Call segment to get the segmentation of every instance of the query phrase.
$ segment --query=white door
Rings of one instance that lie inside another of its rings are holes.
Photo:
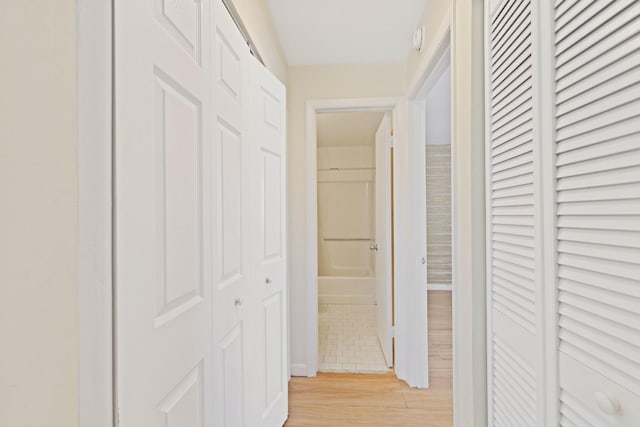
[[[209,46],[209,3],[190,0],[157,2],[117,0],[115,4],[115,218],[116,353],[116,382],[119,425],[126,427],[151,426],[199,427],[212,425],[211,401],[212,397],[212,350],[210,249],[205,238],[211,222],[203,210],[210,188],[204,174],[212,165],[205,154],[210,135],[208,117],[210,113]]]
[[[542,229],[540,157],[542,127],[535,124],[541,114],[539,92],[532,84],[538,75],[538,51],[532,47],[532,29],[538,25],[538,15],[531,11],[538,6],[529,0],[516,2],[503,2],[494,13],[489,25],[488,66],[488,121],[489,137],[486,141],[487,213],[487,283],[489,420],[492,425],[546,425],[542,412],[544,396],[544,322],[541,316],[542,310],[544,274],[542,243]]]
[[[253,350],[250,355],[253,382],[251,386],[253,391],[251,418],[246,424],[252,426],[281,426],[286,420],[288,408],[287,360],[288,350],[287,344],[286,249],[286,156],[286,109],[286,97],[284,85],[259,63],[255,58],[251,57],[249,66],[250,80],[250,123],[252,146],[252,187],[256,189],[251,207],[253,228],[252,265],[256,265],[256,274],[249,290],[256,305],[252,307],[251,339]]]
[[[249,425],[246,415],[250,413],[254,379],[248,370],[254,362],[254,357],[251,353],[250,325],[255,308],[250,291],[256,280],[252,266],[252,245],[255,240],[251,214],[255,197],[254,166],[251,161],[252,150],[248,127],[248,64],[249,54],[247,46],[221,1],[213,1],[212,58],[212,86],[213,104],[211,150],[208,155],[212,160],[211,178],[213,193],[211,209],[213,228],[207,238],[212,244],[213,255],[214,359],[214,405],[215,422],[216,426],[238,426]]]
[[[550,145],[555,159],[552,173],[556,178],[547,196],[557,203],[554,218],[557,232],[551,246],[555,249],[556,261],[552,270],[557,276],[554,289],[549,290],[556,304],[549,307],[557,316],[557,357],[558,369],[556,402],[560,425],[640,426],[640,2],[632,0],[589,4],[580,1],[573,9],[557,0],[554,4],[554,69],[555,131]]]
[[[375,144],[376,167],[375,178],[375,230],[376,242],[372,248],[376,251],[376,260],[375,264],[376,272],[377,330],[378,337],[387,365],[393,366],[392,341],[392,319],[391,268],[391,208],[390,161],[391,131],[390,114],[386,113],[376,133]]]

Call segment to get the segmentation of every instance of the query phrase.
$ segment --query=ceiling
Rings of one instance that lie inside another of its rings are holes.
[[[384,112],[343,112],[339,113],[322,113],[317,115],[317,147],[342,146],[362,146],[369,145],[373,146],[375,139],[375,135],[384,115]]]
[[[384,62],[404,61],[408,56],[412,43],[412,36],[421,19],[427,0],[266,0],[283,49],[288,63],[292,66],[307,65]]]

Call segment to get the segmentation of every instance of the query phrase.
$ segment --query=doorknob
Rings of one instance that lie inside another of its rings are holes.
[[[621,406],[618,400],[602,392],[596,392],[595,396],[597,404],[601,411],[608,415],[614,415],[619,412],[620,412]]]
[[[237,308],[241,308],[243,303],[241,299],[239,298],[235,298],[234,303]]]
[[[370,250],[378,251],[378,244],[376,243],[370,246]]]
[[[268,284],[269,284],[273,281],[268,277],[265,278],[265,283]]]

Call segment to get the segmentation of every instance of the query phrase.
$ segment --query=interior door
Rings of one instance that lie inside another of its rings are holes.
[[[250,212],[255,216],[252,222],[256,227],[251,231],[255,238],[252,247],[254,256],[252,264],[256,266],[256,275],[249,288],[256,305],[251,307],[252,315],[251,339],[254,350],[251,355],[253,361],[251,374],[253,379],[252,419],[247,424],[253,426],[282,426],[287,417],[288,406],[287,361],[287,283],[286,264],[286,148],[285,144],[286,138],[286,97],[284,85],[252,56],[249,65],[250,79],[250,123],[252,146],[252,157],[255,161],[252,171],[252,187],[257,189]]]
[[[209,248],[203,239],[210,224],[204,212],[209,186],[204,177],[210,166],[209,158],[203,154],[210,136],[210,127],[205,119],[210,113],[209,46],[209,2],[186,0],[143,2],[116,0],[114,5],[115,15],[115,231],[116,359],[117,406],[119,425],[129,427],[160,425],[182,427],[210,426],[212,422],[211,402],[212,356],[212,340]]]
[[[253,275],[251,246],[255,240],[253,236],[251,211],[253,207],[254,192],[252,155],[247,116],[248,110],[248,67],[249,52],[247,46],[221,1],[213,1],[212,62],[212,82],[213,104],[211,150],[209,154],[213,164],[211,177],[213,193],[211,213],[213,228],[208,237],[213,249],[214,365],[215,388],[213,402],[216,426],[236,426],[251,425],[246,418],[250,413],[251,392],[254,388],[253,379],[249,369],[253,361],[250,335],[253,306],[252,296],[249,289],[255,279]]]
[[[391,203],[390,164],[391,128],[390,114],[386,113],[376,133],[375,142],[376,169],[375,176],[375,230],[376,242],[373,247],[375,251],[377,318],[377,334],[387,365],[391,367],[393,363],[392,342],[393,335],[392,330],[391,259]]]
[[[536,2],[521,0],[517,2],[502,2],[495,11],[487,28],[488,34],[487,58],[488,94],[486,157],[487,227],[487,284],[489,421],[495,425],[546,425],[542,413],[544,394],[544,335],[542,312],[544,272],[542,245],[542,205],[540,165],[541,142],[540,133],[543,128],[535,123],[540,113],[540,92],[533,83],[539,74],[537,52],[531,44],[538,14],[532,12]]]

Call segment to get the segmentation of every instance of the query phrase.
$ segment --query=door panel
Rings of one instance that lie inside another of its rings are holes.
[[[253,387],[253,380],[246,370],[250,363],[249,323],[252,315],[250,284],[252,279],[251,262],[252,231],[249,213],[252,200],[251,185],[251,150],[246,117],[247,100],[246,96],[248,48],[220,0],[213,3],[212,73],[213,115],[213,136],[211,144],[213,198],[212,203],[213,232],[210,238],[213,244],[215,281],[213,300],[214,314],[213,320],[215,349],[214,358],[214,372],[215,392],[213,402],[216,425],[241,426],[246,424],[245,412],[249,410],[247,395]]]
[[[203,245],[202,237],[207,226],[203,214],[203,199],[209,190],[203,179],[203,170],[209,166],[202,154],[203,145],[210,135],[210,127],[204,117],[210,114],[209,47],[209,8],[207,2],[181,1],[160,4],[117,0],[114,5],[115,25],[115,185],[114,206],[116,315],[116,381],[120,426],[200,426],[211,425],[210,414],[202,403],[211,399],[212,339],[210,293],[204,285],[210,277],[204,260],[211,257]]]
[[[200,427],[204,426],[204,416],[203,412],[204,396],[204,388],[203,367],[200,363],[181,381],[171,390],[158,406],[159,413],[157,425],[161,427]]]
[[[224,424],[220,423],[217,425],[232,426],[240,426],[244,425],[244,406],[245,398],[244,381],[246,377],[244,374],[245,370],[244,361],[244,336],[242,323],[237,323],[229,333],[222,340],[220,347],[222,358],[222,375],[217,377],[219,381],[218,388],[220,395],[216,396],[223,399],[222,411],[222,419]]]
[[[287,410],[287,346],[285,150],[285,87],[250,56],[249,49],[221,1],[185,1],[131,2],[115,1],[116,66],[115,195],[117,342],[117,386],[120,426],[279,426],[285,422]]]
[[[256,143],[255,152],[256,165],[254,178],[259,190],[255,199],[257,203],[253,210],[256,214],[256,243],[255,260],[257,267],[255,284],[252,290],[257,296],[261,315],[255,318],[259,325],[251,330],[257,331],[254,341],[260,355],[255,374],[258,392],[254,398],[258,410],[253,425],[281,426],[286,419],[288,407],[287,388],[287,349],[286,249],[285,232],[286,227],[285,144],[286,138],[285,115],[286,96],[284,86],[252,57],[251,59],[251,94],[252,140]]]
[[[391,133],[390,114],[386,113],[376,133],[375,141],[376,159],[375,204],[376,256],[375,270],[376,268],[377,334],[388,367],[393,365],[392,345],[391,270],[391,221],[390,146]]]

